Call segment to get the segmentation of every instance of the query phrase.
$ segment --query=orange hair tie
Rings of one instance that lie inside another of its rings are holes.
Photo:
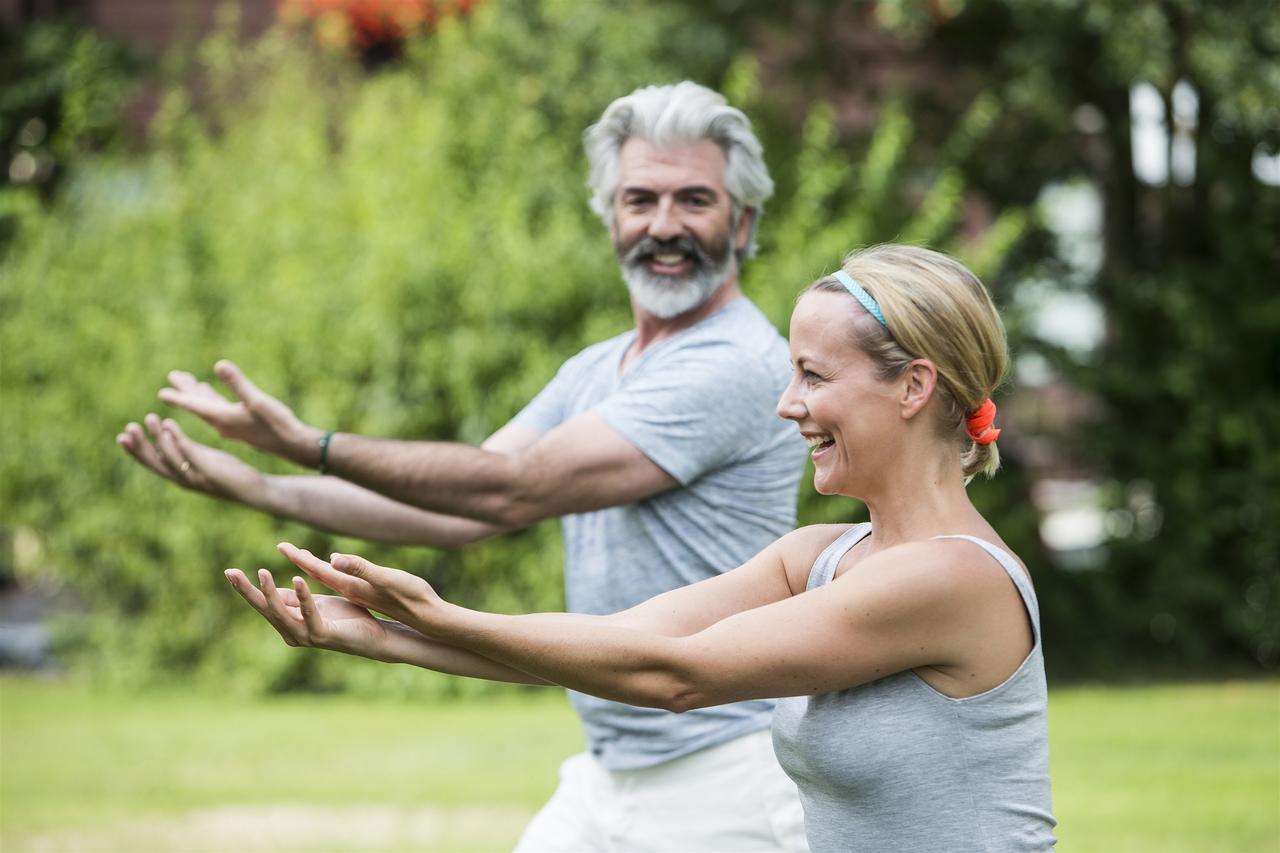
[[[998,440],[1001,430],[993,427],[997,409],[993,401],[988,397],[980,406],[967,414],[966,423],[968,435],[972,440],[981,445],[986,445]]]

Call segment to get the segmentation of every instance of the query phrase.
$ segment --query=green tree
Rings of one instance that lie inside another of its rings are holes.
[[[903,101],[921,140],[916,156],[946,152],[951,129],[979,98],[991,98],[1002,107],[978,146],[954,164],[967,190],[997,210],[1029,206],[1053,184],[1080,180],[1095,188],[1103,205],[1102,256],[1094,268],[1075,268],[1041,232],[1025,238],[994,283],[998,293],[1015,294],[1021,281],[1050,280],[1095,299],[1106,317],[1106,337],[1095,350],[1081,354],[1053,345],[1013,318],[1016,350],[1040,354],[1093,405],[1055,436],[1059,462],[1087,472],[1104,484],[1110,535],[1101,572],[1070,574],[1029,559],[1040,583],[1053,668],[1081,672],[1207,669],[1224,664],[1273,668],[1280,659],[1280,519],[1280,460],[1275,427],[1280,418],[1280,189],[1254,176],[1253,159],[1280,153],[1280,20],[1272,3],[1250,0],[1214,4],[1200,0],[961,0],[924,4],[901,0],[850,5],[818,0],[785,6],[747,2],[701,6],[707,14],[732,23],[774,57],[790,57],[770,71],[779,91],[793,94],[799,86],[875,102],[894,90]],[[1143,181],[1134,166],[1132,98],[1139,85],[1150,86],[1163,106],[1169,158],[1190,141],[1193,160],[1154,185]],[[809,33],[804,51],[786,50],[793,32]],[[898,106],[878,118],[892,124]]]
[[[84,161],[55,205],[27,210],[0,291],[3,386],[23,405],[2,407],[0,426],[12,440],[0,469],[18,573],[64,583],[82,597],[89,615],[68,622],[68,641],[95,670],[134,679],[170,674],[236,675],[248,689],[375,685],[381,690],[461,689],[461,682],[422,678],[407,669],[288,651],[225,586],[222,567],[281,566],[269,546],[284,537],[318,550],[351,550],[420,572],[457,600],[509,611],[560,606],[560,541],[554,523],[454,553],[372,546],[336,538],[180,492],[148,476],[110,444],[121,425],[156,407],[153,394],[171,366],[207,371],[217,357],[229,356],[312,423],[375,435],[479,441],[511,417],[573,352],[630,325],[628,303],[603,228],[587,208],[579,133],[612,98],[641,84],[689,77],[720,86],[759,120],[781,188],[764,221],[765,252],[747,268],[747,292],[781,325],[797,292],[857,244],[906,236],[959,251],[984,274],[996,275],[1028,226],[1025,212],[1011,208],[978,243],[959,236],[965,182],[958,166],[992,129],[1003,108],[992,98],[977,99],[945,141],[946,155],[924,163],[906,107],[891,107],[872,139],[840,145],[830,107],[815,105],[797,135],[793,118],[769,105],[749,57],[731,64],[727,38],[676,9],[659,6],[623,13],[606,4],[539,3],[491,3],[412,46],[406,59],[367,76],[351,63],[314,55],[278,32],[246,49],[225,34],[203,45],[195,73],[202,86],[169,91],[145,151]],[[803,519],[852,518],[860,509],[850,502],[817,500],[805,487]],[[186,417],[196,437],[217,440]]]
[[[955,51],[991,75],[984,88],[1022,106],[1016,119],[991,134],[1000,150],[1019,151],[1016,174],[1004,175],[999,164],[975,162],[971,175],[996,198],[1025,199],[1023,184],[1082,178],[1096,187],[1103,201],[1103,256],[1095,274],[1078,284],[1102,306],[1108,331],[1097,351],[1081,356],[1041,345],[1063,377],[1097,401],[1097,416],[1076,425],[1062,441],[1105,484],[1112,524],[1104,572],[1073,579],[1066,593],[1076,613],[1059,620],[1059,635],[1072,647],[1078,667],[1143,666],[1202,669],[1233,662],[1274,667],[1280,656],[1280,530],[1263,520],[1280,517],[1280,453],[1274,441],[1280,410],[1280,295],[1277,285],[1280,189],[1259,180],[1251,170],[1255,153],[1280,152],[1280,23],[1271,4],[1256,2],[1181,2],[973,2],[928,37],[937,50]],[[1192,144],[1195,160],[1151,186],[1135,171],[1131,106],[1135,85],[1153,86],[1165,108],[1169,160],[1176,159],[1175,135]],[[999,33],[985,65],[972,48],[977,30]]]
[[[285,537],[318,549],[353,550],[422,572],[460,599],[500,609],[547,609],[560,603],[560,553],[555,524],[452,554],[344,541],[175,490],[146,475],[111,443],[119,428],[158,406],[154,394],[171,367],[208,371],[216,357],[233,356],[259,381],[315,423],[377,435],[478,441],[514,414],[576,349],[628,326],[628,305],[601,225],[587,209],[579,133],[610,99],[645,82],[711,74],[726,60],[680,13],[658,8],[630,17],[606,6],[550,1],[536,4],[486,2],[468,22],[448,22],[405,61],[368,77],[354,63],[318,55],[279,32],[241,48],[228,32],[203,44],[194,72],[199,88],[175,87],[166,97],[146,150],[82,160],[53,206],[23,205],[16,244],[0,271],[2,427],[11,440],[0,462],[0,490],[18,576],[63,583],[83,601],[87,614],[67,620],[65,638],[96,670],[132,680],[167,673],[237,673],[249,689],[351,683],[366,679],[431,689],[444,682],[324,656],[287,654],[226,588],[222,567],[276,565],[271,544]],[[218,440],[194,423],[197,437]]]

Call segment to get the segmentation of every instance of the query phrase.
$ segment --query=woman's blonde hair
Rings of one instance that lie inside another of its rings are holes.
[[[1004,327],[988,291],[977,277],[962,264],[945,254],[914,246],[886,244],[855,251],[846,257],[841,268],[881,306],[887,328],[866,311],[851,308],[853,342],[876,363],[881,379],[895,379],[915,358],[929,359],[938,370],[937,394],[941,402],[939,427],[944,436],[953,437],[961,448],[961,462],[966,483],[979,473],[991,477],[999,467],[999,453],[994,442],[983,445],[972,440],[966,430],[966,416],[989,397],[1005,377],[1010,360]],[[813,283],[809,289],[849,294],[845,286],[829,275]]]

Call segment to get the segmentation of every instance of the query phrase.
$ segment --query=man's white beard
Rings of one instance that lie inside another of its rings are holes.
[[[641,263],[629,263],[624,260],[621,267],[624,280],[635,303],[646,312],[662,319],[670,319],[700,306],[710,298],[733,272],[736,259],[732,250],[727,250],[719,263],[704,255],[710,263],[681,276],[660,275],[652,273]]]

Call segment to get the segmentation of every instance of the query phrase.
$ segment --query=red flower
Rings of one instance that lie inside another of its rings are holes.
[[[472,10],[477,0],[277,0],[280,21],[293,24],[312,26],[317,38],[323,42],[337,46],[354,47],[366,53],[372,50],[398,52],[407,38],[420,32],[431,32],[441,19],[454,15],[465,16]]]

